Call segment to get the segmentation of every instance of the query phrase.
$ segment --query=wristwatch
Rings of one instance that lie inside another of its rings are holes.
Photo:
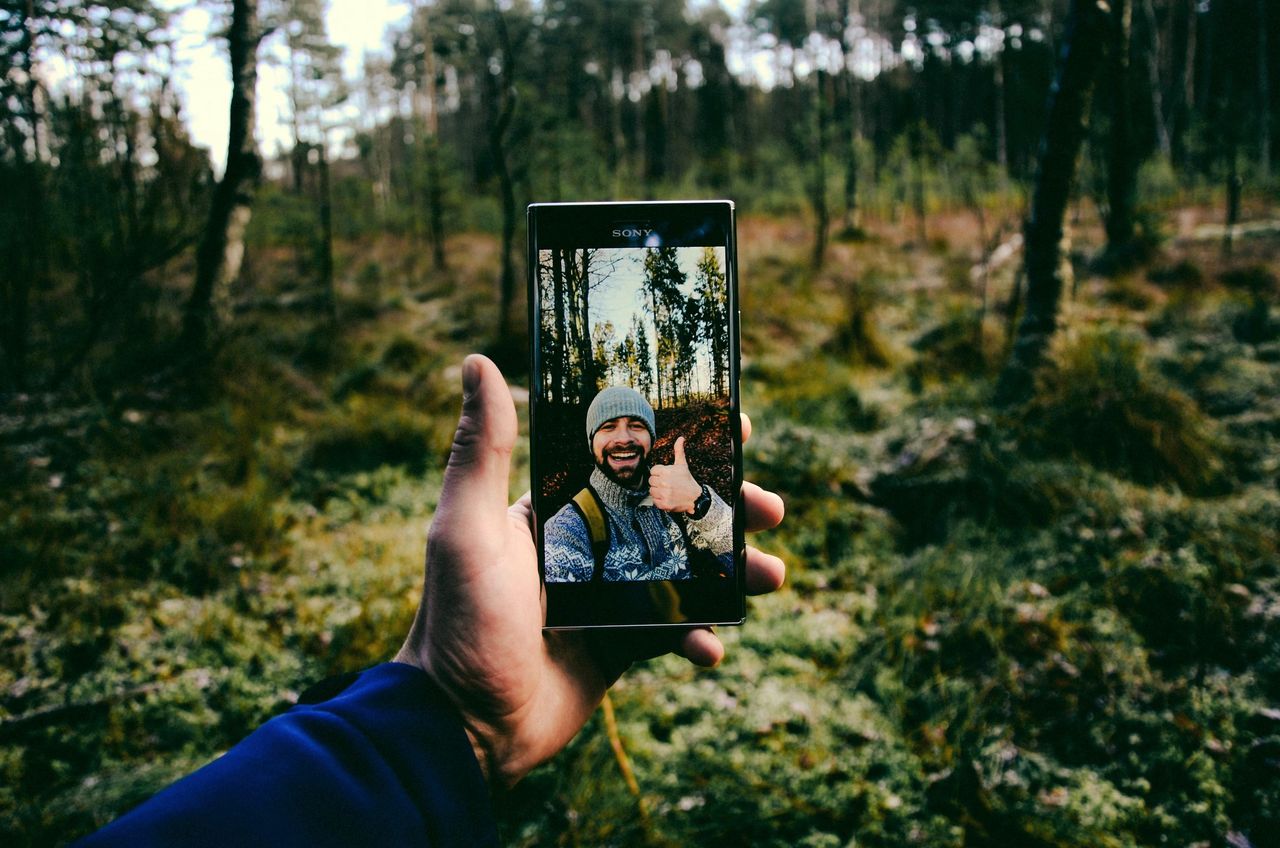
[[[695,502],[694,509],[690,516],[694,520],[699,520],[705,517],[710,508],[712,501],[709,488],[706,484],[702,484],[701,489],[701,493]]]

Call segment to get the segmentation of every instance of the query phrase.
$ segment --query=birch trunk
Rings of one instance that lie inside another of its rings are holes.
[[[260,38],[257,28],[258,0],[233,0],[231,21],[228,33],[232,87],[226,169],[215,190],[206,227],[197,251],[195,285],[186,306],[180,347],[195,357],[207,350],[210,337],[229,315],[229,287],[239,277],[244,255],[244,235],[250,219],[252,201],[261,170],[261,163],[254,144],[253,131],[257,79],[256,52]]]

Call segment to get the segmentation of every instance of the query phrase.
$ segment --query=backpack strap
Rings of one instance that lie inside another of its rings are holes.
[[[582,518],[590,534],[594,563],[592,581],[603,580],[605,556],[609,547],[609,530],[602,506],[595,492],[588,486],[577,493],[572,500]]]

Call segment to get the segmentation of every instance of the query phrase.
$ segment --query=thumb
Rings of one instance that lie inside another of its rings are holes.
[[[519,430],[512,397],[499,369],[485,356],[474,354],[465,359],[462,368],[463,404],[446,471],[438,512],[452,513],[456,510],[480,518],[503,514],[507,507],[511,453]]]
[[[684,446],[685,440],[683,436],[676,439],[674,446],[674,464],[687,466],[687,461],[685,455]]]

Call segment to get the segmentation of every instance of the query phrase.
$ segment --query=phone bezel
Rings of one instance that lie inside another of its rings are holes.
[[[546,597],[545,629],[633,628],[743,624],[745,617],[745,513],[741,492],[743,474],[740,393],[740,318],[735,210],[732,200],[536,203],[528,206],[528,309],[530,333],[530,391],[529,396],[531,487],[533,494],[534,531],[540,579]],[[538,251],[554,248],[614,247],[614,248],[659,246],[707,246],[724,247],[730,346],[728,359],[729,381],[730,429],[733,445],[734,577],[724,583],[697,584],[699,580],[571,583],[546,582],[542,537],[542,509],[537,437],[542,374],[539,348],[540,316],[540,292],[538,280]],[[620,620],[607,615],[606,610],[620,608],[627,587],[665,583],[691,596],[691,606],[708,603],[711,614],[676,622]],[[612,230],[625,228],[652,230],[644,235],[613,237]]]

